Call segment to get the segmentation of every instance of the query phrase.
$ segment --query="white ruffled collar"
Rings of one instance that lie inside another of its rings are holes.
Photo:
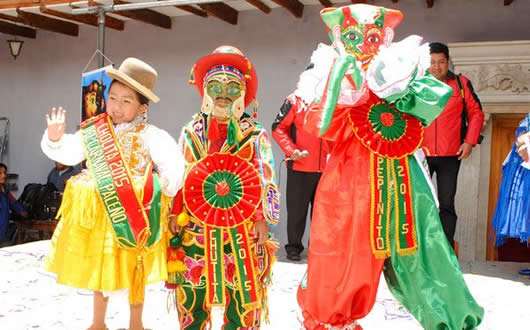
[[[146,124],[148,123],[146,117],[142,114],[141,114],[136,117],[131,122],[125,123],[121,123],[117,125],[114,126],[115,134],[119,134],[126,131],[134,129],[137,125],[144,123]]]

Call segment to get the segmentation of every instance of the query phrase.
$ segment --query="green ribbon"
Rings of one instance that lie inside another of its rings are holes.
[[[156,243],[161,237],[160,214],[161,216],[161,192],[162,192],[157,173],[153,173],[153,195],[150,203],[149,218],[149,223],[151,234],[147,242],[147,247],[149,247]]]
[[[423,77],[412,81],[408,88],[402,93],[389,96],[385,100],[390,103],[395,103],[396,108],[401,112],[409,114],[420,120],[425,127],[429,126],[440,114],[449,100],[452,93],[452,88],[434,77],[430,73],[426,73]]]

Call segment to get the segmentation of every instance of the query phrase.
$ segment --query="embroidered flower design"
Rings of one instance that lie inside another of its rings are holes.
[[[225,253],[224,257],[225,265],[225,278],[228,283],[233,284],[234,284],[234,279],[236,271],[236,264],[235,266],[233,255],[226,255]]]
[[[204,259],[202,259],[196,260],[187,256],[186,255],[185,261],[186,267],[187,265],[188,270],[185,275],[187,281],[191,282],[195,285],[199,285],[201,281],[203,274],[205,262]]]

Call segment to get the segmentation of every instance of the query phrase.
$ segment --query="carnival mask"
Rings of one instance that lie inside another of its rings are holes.
[[[385,32],[382,28],[378,27],[374,24],[360,24],[358,25],[352,25],[341,29],[341,39],[344,45],[346,52],[355,55],[356,59],[361,62],[361,69],[365,71],[368,67],[371,61],[377,53],[380,47],[384,42],[384,38]]]
[[[363,4],[356,4],[338,8],[326,8],[321,11],[321,16],[328,29],[329,34],[334,46],[339,52],[344,51],[355,56],[357,61],[361,62],[361,69],[365,72],[382,45],[389,46],[393,39],[394,35],[393,28],[401,21],[402,17],[401,12],[391,9]]]
[[[201,110],[207,114],[211,114],[221,123],[227,123],[233,115],[234,119],[239,119],[243,113],[245,108],[244,102],[246,90],[243,75],[237,69],[227,66],[221,65],[213,68],[205,75],[204,82],[204,93]]]

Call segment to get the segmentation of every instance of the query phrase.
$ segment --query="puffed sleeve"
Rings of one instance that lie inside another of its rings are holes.
[[[150,152],[151,157],[156,167],[164,194],[171,197],[175,196],[177,192],[181,187],[183,182],[184,166],[184,162],[181,149],[170,135],[165,131],[149,124],[144,140]]]
[[[79,131],[74,134],[64,134],[59,141],[53,142],[48,139],[48,133],[46,129],[41,140],[41,150],[51,159],[66,165],[73,166],[78,164],[86,158],[81,140],[80,132]]]
[[[452,89],[447,85],[428,73],[427,70],[430,65],[430,57],[428,44],[421,44],[423,38],[413,35],[400,42],[392,44],[388,47],[381,49],[370,65],[366,76],[368,87],[374,94],[390,103],[394,103],[398,110],[416,117],[424,126],[428,126],[443,110],[452,93]]]

